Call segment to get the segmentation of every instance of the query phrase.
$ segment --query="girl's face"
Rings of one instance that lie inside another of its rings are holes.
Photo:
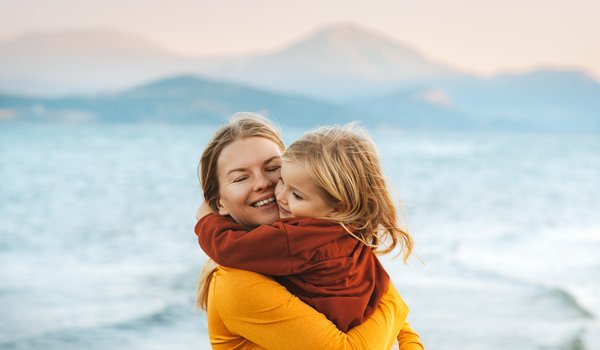
[[[335,213],[335,208],[327,203],[322,193],[310,177],[302,162],[284,161],[281,168],[281,178],[277,186],[276,193],[281,217],[328,217]]]
[[[217,173],[219,184],[219,194],[218,207],[220,215],[229,215],[238,223],[247,227],[251,227],[263,224],[270,224],[279,219],[279,211],[274,192],[275,186],[280,176],[281,160],[281,151],[277,144],[268,139],[260,137],[251,137],[249,138],[239,139],[224,147],[217,161]]]

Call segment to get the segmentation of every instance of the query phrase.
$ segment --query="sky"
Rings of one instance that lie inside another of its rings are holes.
[[[393,39],[417,48],[428,57],[456,69],[483,75],[491,75],[508,72],[522,72],[539,67],[580,69],[600,79],[600,0],[505,0],[501,1],[479,0],[362,1],[344,0],[307,0],[299,1],[277,0],[172,0],[0,0],[0,41],[6,41],[31,32],[51,32],[75,29],[110,29],[144,36],[175,52],[203,55],[237,54],[273,51],[304,37],[321,27],[340,22],[352,22],[380,32]]]

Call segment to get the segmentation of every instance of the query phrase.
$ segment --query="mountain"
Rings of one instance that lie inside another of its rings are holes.
[[[450,97],[460,108],[464,113],[476,116],[488,124],[495,125],[499,128],[513,129],[516,125],[524,129],[555,131],[589,131],[600,132],[600,84],[589,76],[579,71],[573,70],[542,69],[522,74],[505,74],[489,79],[483,79],[468,81],[457,81],[445,85]]]
[[[325,99],[340,100],[386,91],[390,89],[422,82],[461,76],[461,74],[430,60],[413,48],[390,39],[379,33],[353,24],[343,23],[324,28],[289,46],[270,54],[255,57],[242,66],[219,73],[221,77],[271,89],[292,92]]]
[[[330,26],[317,31],[300,41],[269,54],[234,57],[198,57],[177,55],[146,39],[135,35],[96,30],[70,31],[45,34],[31,34],[0,44],[0,92],[50,96],[80,93],[93,93],[130,88],[135,85],[162,77],[181,74],[202,74],[213,79],[230,81],[272,90],[295,93],[333,101],[382,92],[423,81],[452,77],[460,74],[426,58],[415,49],[396,42],[372,30],[346,23]]]
[[[0,44],[0,90],[6,93],[47,96],[57,96],[73,94],[92,94],[129,88],[143,82],[187,71],[198,72],[210,69],[218,60],[185,57],[172,53],[159,45],[139,36],[104,30],[79,30],[50,33],[33,33]]]
[[[381,127],[400,126],[407,129],[433,129],[456,130],[474,130],[484,128],[478,120],[456,109],[452,102],[442,90],[423,88],[407,88],[378,96],[356,99],[346,104],[357,114]]]
[[[84,31],[29,35],[0,45],[0,91],[12,94],[0,97],[0,120],[66,120],[191,122],[220,120],[227,115],[240,110],[266,110],[292,124],[309,125],[338,122],[354,118],[363,120],[368,124],[421,128],[559,131],[585,131],[600,132],[600,84],[582,71],[561,69],[542,69],[520,74],[503,74],[489,79],[457,72],[424,56],[414,49],[368,29],[351,24],[337,24],[317,31],[292,44],[268,54],[233,57],[202,58],[176,55],[156,44],[138,36],[104,31]],[[37,93],[55,98],[25,98]],[[190,72],[205,78],[190,78]],[[56,98],[66,93],[72,97]]]
[[[351,105],[356,109],[364,111],[364,115],[396,115],[399,119],[409,120],[420,125],[434,125],[455,124],[457,128],[473,128],[500,130],[548,131],[600,132],[600,84],[582,72],[573,70],[542,69],[522,74],[504,74],[490,79],[468,77],[424,83],[419,86],[401,89],[375,97],[355,100]],[[468,122],[462,126],[460,122]]]
[[[477,79],[459,80],[444,84],[434,83],[418,87],[404,88],[377,96],[359,98],[347,103],[332,103],[295,95],[279,93],[228,82],[220,82],[192,76],[179,76],[160,80],[121,92],[88,97],[40,98],[0,95],[0,121],[74,122],[155,123],[220,123],[228,116],[239,111],[255,111],[264,113],[286,125],[307,127],[358,120],[369,126],[415,129],[555,131],[600,132],[600,84],[578,72],[537,71],[526,75],[507,75],[487,80]]]
[[[237,84],[219,82],[191,76],[177,76],[147,84],[119,93],[85,97],[48,98],[42,99],[0,95],[0,121],[75,122],[104,122],[127,123],[152,122],[157,123],[219,123],[232,114],[239,111],[254,111],[264,113],[277,120],[285,120],[287,125],[314,125],[328,121],[351,121],[353,116],[349,110],[340,106],[307,98],[262,90]]]

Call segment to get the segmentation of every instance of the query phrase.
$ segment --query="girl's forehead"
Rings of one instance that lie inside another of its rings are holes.
[[[311,179],[310,178],[304,162],[292,161],[284,160],[282,163],[281,172],[282,176],[284,176],[292,182],[298,181],[303,182]]]

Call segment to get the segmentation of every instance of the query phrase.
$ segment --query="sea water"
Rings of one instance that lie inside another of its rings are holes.
[[[195,210],[201,197],[196,171],[198,159],[215,126],[1,124],[0,131],[0,349],[210,349],[204,313],[194,311],[195,288],[200,267],[204,259],[193,232]],[[381,257],[395,284],[410,308],[409,320],[429,349],[600,349],[600,155],[600,136],[587,134],[560,134],[421,132],[389,129],[370,129],[376,141],[386,173],[415,242],[415,254],[405,266],[399,258]],[[284,132],[288,143],[302,131],[290,128]]]

